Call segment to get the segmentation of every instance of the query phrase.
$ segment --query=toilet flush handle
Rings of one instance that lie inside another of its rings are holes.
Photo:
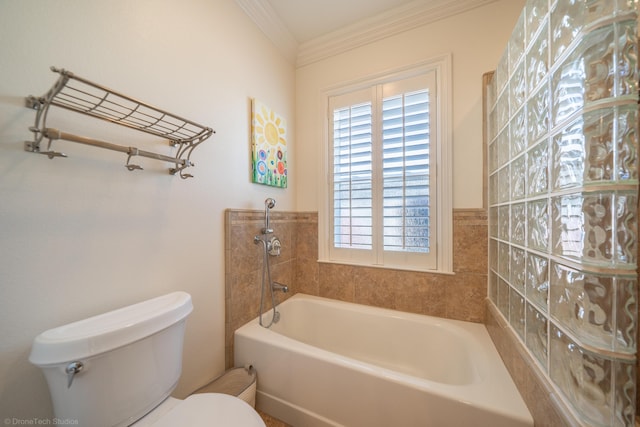
[[[84,367],[83,363],[79,361],[75,361],[68,364],[65,371],[66,371],[68,378],[68,388],[70,388],[72,384],[74,377],[77,373],[81,372]]]

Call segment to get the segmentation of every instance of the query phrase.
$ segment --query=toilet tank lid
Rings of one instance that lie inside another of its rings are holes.
[[[186,292],[178,291],[115,310],[45,331],[37,336],[34,340],[29,358],[30,362],[39,366],[51,365],[73,361],[97,355],[131,343],[156,333],[186,318],[191,312],[193,308],[190,295]]]

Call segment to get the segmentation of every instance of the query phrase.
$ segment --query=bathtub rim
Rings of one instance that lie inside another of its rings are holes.
[[[473,405],[479,408],[533,425],[533,419],[500,356],[484,324],[406,312],[380,307],[370,306],[301,293],[297,293],[283,302],[279,306],[293,303],[297,300],[309,300],[316,303],[332,305],[358,311],[381,313],[390,316],[425,322],[426,321],[443,324],[447,327],[456,327],[470,332],[479,345],[483,345],[487,353],[481,356],[489,370],[479,382],[462,385],[451,385],[413,376],[375,365],[304,343],[259,325],[258,316],[234,331],[234,341],[237,335],[274,347],[283,347],[307,357],[334,361],[341,366],[399,384],[405,385],[417,390],[466,405]],[[272,395],[268,391],[260,390],[260,383],[258,380],[258,390],[260,394]],[[490,385],[497,375],[503,383]]]
[[[290,335],[288,331],[279,330],[282,323],[278,323],[271,326],[270,330],[298,342],[338,355],[374,366],[432,382],[443,385],[460,386],[476,383],[486,380],[486,373],[481,370],[479,365],[489,365],[487,355],[473,350],[486,345],[483,341],[485,336],[478,337],[479,324],[475,323],[418,314],[380,307],[370,306],[303,294],[296,294],[290,299],[299,300],[303,303],[324,306],[353,313],[360,313],[380,319],[388,319],[392,322],[408,322],[408,326],[425,325],[429,327],[428,333],[435,332],[438,339],[443,332],[449,340],[453,336],[455,346],[463,349],[462,355],[468,368],[464,381],[458,378],[436,379],[437,374],[431,377],[424,371],[420,373],[412,373],[407,370],[398,370],[393,367],[380,366],[374,361],[369,361],[341,352],[335,352],[330,349],[315,344],[306,340],[300,340],[295,336]],[[283,312],[285,319],[289,313]],[[266,318],[270,319],[271,311]]]

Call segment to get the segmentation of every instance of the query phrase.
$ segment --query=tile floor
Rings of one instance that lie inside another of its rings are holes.
[[[258,410],[259,413],[265,423],[267,427],[292,427],[287,424],[263,412]]]

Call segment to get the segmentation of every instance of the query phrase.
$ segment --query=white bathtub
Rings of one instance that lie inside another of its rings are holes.
[[[260,327],[257,318],[235,331],[235,366],[252,364],[258,371],[257,404],[258,408],[296,427],[328,426],[371,427],[448,427],[510,427],[533,426],[533,421],[483,325],[412,314],[298,294],[279,305],[281,320],[270,329]]]

